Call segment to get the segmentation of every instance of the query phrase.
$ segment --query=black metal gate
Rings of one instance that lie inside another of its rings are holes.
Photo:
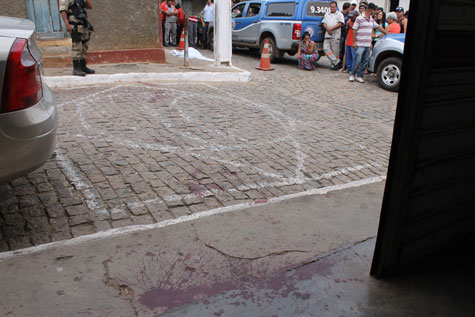
[[[388,174],[375,252],[371,273],[379,278],[395,273],[399,267],[448,244],[475,232],[475,56],[470,46],[475,39],[475,1],[451,0],[417,0],[410,3],[409,30],[406,39],[403,67]]]

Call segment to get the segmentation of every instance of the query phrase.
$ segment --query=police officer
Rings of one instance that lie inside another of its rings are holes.
[[[89,22],[87,16],[87,9],[92,9],[92,0],[59,0],[59,10],[61,14],[68,32],[71,34],[72,42],[72,47],[73,75],[80,76],[84,76],[87,74],[95,74],[94,70],[88,68],[86,62],[90,37],[93,27]]]

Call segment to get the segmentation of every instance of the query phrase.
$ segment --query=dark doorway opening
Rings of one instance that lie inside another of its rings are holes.
[[[399,5],[399,0],[391,0],[390,3],[390,8],[389,12],[391,12],[395,11],[395,10]]]

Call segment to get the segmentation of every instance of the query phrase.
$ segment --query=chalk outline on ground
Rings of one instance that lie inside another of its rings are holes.
[[[8,252],[0,254],[0,261],[19,255],[32,253],[62,245],[70,245],[100,239],[132,232],[164,227],[171,225],[214,215],[254,207],[256,202],[251,201],[201,212],[148,225],[135,225],[112,229],[71,239]],[[115,212],[115,210],[109,211],[105,208],[100,200],[90,189],[92,185],[82,179],[78,172],[61,152],[57,151],[58,164],[72,184],[84,193],[85,201],[91,212],[95,212],[97,216]],[[294,194],[270,198],[264,201],[260,201],[258,205],[274,203],[298,197],[316,194],[326,194],[327,192],[365,185],[384,180],[385,176],[377,176],[348,183],[314,189]],[[282,186],[304,183],[302,168],[305,158],[300,151],[300,145],[298,141],[292,138],[295,147],[297,159],[296,176],[287,179],[279,177],[279,175],[271,175],[280,179],[280,181],[259,183],[254,186],[244,186],[235,190],[247,190],[256,188]],[[282,124],[289,136],[295,132],[295,122],[288,118],[280,112],[270,108],[266,105],[257,104],[244,98],[208,84],[203,84],[209,87],[226,93],[236,98],[249,102],[255,107],[266,112]],[[367,164],[344,168],[319,175],[316,179],[330,178],[350,172],[373,167],[381,167],[379,163],[369,163]],[[80,107],[89,98],[93,98],[107,92],[111,92],[121,87],[160,88],[156,86],[151,87],[144,85],[120,85],[89,95],[74,102]],[[142,207],[149,203],[186,199],[187,195],[169,195],[162,200],[156,199],[131,204],[130,208]],[[83,116],[81,110],[77,109],[83,126],[88,129],[92,128]],[[203,195],[215,195],[219,191],[205,191]],[[58,106],[63,106],[73,102],[67,102]],[[124,205],[119,208],[128,208]],[[187,194],[196,196],[198,194]],[[186,119],[183,113],[180,114]],[[131,145],[121,144],[125,146]]]
[[[373,167],[380,168],[382,164],[376,163],[371,163],[343,168],[318,175],[307,180],[303,176],[305,156],[300,150],[300,142],[295,139],[295,120],[287,117],[279,111],[272,109],[267,105],[260,104],[205,83],[197,83],[227,94],[251,105],[255,108],[265,112],[282,125],[287,134],[285,138],[289,138],[295,148],[295,154],[297,162],[295,176],[289,178],[248,165],[218,158],[208,155],[193,153],[193,148],[189,149],[188,154],[199,159],[208,159],[238,167],[243,166],[254,169],[261,175],[278,179],[272,182],[266,181],[255,184],[245,184],[236,189],[218,190],[207,190],[203,192],[183,195],[170,195],[159,199],[155,199],[134,203],[128,205],[129,209],[144,207],[148,204],[155,203],[179,201],[196,197],[206,197],[218,194],[222,192],[245,191],[253,189],[303,184],[308,180],[330,179],[336,176]],[[147,89],[151,90],[160,89],[173,93],[182,92],[172,88],[162,88],[157,86],[141,85],[119,85],[88,95],[77,100],[63,103],[57,106],[61,107],[71,103],[77,104],[76,112],[84,129],[94,132],[95,136],[74,135],[78,137],[97,139],[131,148],[141,148],[171,152],[176,152],[177,147],[152,144],[145,142],[136,142],[115,138],[90,125],[84,113],[83,108],[88,106],[87,101],[100,96],[104,93],[111,93],[124,87]],[[84,191],[85,201],[94,217],[104,217],[105,215],[124,212],[127,208],[124,204],[110,211],[102,207],[101,198]],[[57,152],[60,165],[64,170],[67,177],[79,190],[93,187],[89,182],[81,179],[80,174],[61,153]],[[192,119],[179,109],[178,113],[188,121]],[[169,107],[176,108],[176,97]],[[171,126],[166,126],[180,134],[180,131]],[[108,94],[107,97],[115,96],[119,94]],[[223,148],[213,143],[213,147]]]

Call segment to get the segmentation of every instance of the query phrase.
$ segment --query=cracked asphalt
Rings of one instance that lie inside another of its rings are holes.
[[[139,82],[135,84],[101,85],[87,88],[59,89],[53,91],[58,107],[60,119],[57,148],[54,155],[42,168],[0,187],[0,251],[9,251],[132,225],[151,224],[225,206],[264,202],[270,199],[314,189],[344,184],[386,174],[397,95],[380,89],[373,77],[367,76],[365,84],[349,83],[346,75],[328,70],[328,61],[322,58],[316,71],[310,72],[297,69],[295,59],[289,58],[275,65],[276,71],[260,72],[255,70],[260,58],[244,50],[234,51],[233,64],[252,72],[253,81],[248,83],[207,83]]]

